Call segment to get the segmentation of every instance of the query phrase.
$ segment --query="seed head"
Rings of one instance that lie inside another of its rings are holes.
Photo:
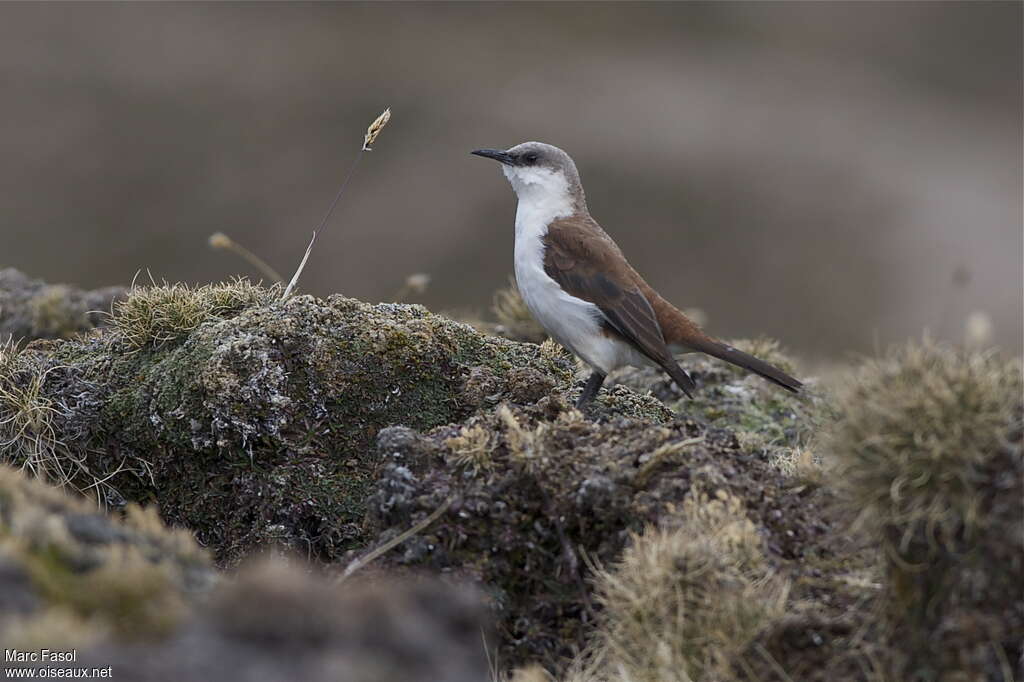
[[[391,115],[390,108],[386,108],[383,113],[373,121],[368,128],[364,138],[363,151],[371,151],[371,146],[375,141],[380,132],[386,125],[390,119]]]
[[[210,235],[208,242],[210,247],[216,249],[230,249],[234,242],[225,234],[221,232],[217,232]]]

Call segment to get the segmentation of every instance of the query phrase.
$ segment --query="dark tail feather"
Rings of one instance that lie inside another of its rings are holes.
[[[804,385],[800,381],[790,376],[776,367],[753,356],[720,342],[710,340],[695,349],[755,373],[772,382],[792,392],[796,393]]]
[[[694,382],[690,376],[674,361],[668,361],[663,368],[688,398],[693,398],[692,392],[696,387]]]

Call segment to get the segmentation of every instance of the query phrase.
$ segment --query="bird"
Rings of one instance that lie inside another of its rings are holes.
[[[517,287],[528,309],[548,334],[593,370],[575,405],[582,410],[597,396],[609,372],[625,366],[653,366],[664,371],[690,399],[696,384],[675,359],[675,353],[702,352],[757,374],[788,391],[798,393],[803,383],[778,368],[707,334],[686,315],[656,292],[629,263],[618,246],[589,212],[576,164],[566,152],[554,145],[530,141],[504,150],[485,148],[470,153],[499,162],[518,199],[515,221],[514,267]]]

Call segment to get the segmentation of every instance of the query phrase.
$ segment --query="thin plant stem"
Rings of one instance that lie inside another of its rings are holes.
[[[226,234],[218,232],[210,236],[209,243],[213,248],[229,250],[241,257],[251,265],[269,278],[275,283],[279,283],[283,281],[283,277],[263,259],[239,243],[227,236]]]
[[[390,108],[386,108],[368,127],[360,150],[350,167],[339,189],[317,229],[313,231],[312,237],[304,255],[298,267],[282,295],[282,299],[287,299],[292,293],[307,262],[318,233],[323,231],[349,183],[360,160],[365,152],[372,150],[371,146],[377,138],[390,119],[391,115]]]
[[[288,298],[296,285],[310,255],[318,233],[323,231],[341,198],[354,173],[363,155],[367,150],[364,145],[360,150],[348,171],[343,182],[316,230],[313,231],[311,239],[304,255],[299,265],[285,290],[282,295],[282,300]]]

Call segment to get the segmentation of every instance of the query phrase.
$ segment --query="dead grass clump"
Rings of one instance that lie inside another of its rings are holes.
[[[598,598],[605,608],[602,626],[592,655],[584,666],[589,672],[576,671],[574,679],[662,682],[734,678],[734,671],[745,669],[744,654],[757,635],[771,622],[782,615],[789,585],[773,573],[763,553],[761,540],[753,523],[746,517],[742,500],[723,491],[711,497],[696,491],[685,499],[677,528],[648,529],[643,535],[636,536],[618,564],[597,574]]]
[[[452,453],[452,461],[455,466],[465,467],[475,473],[481,470],[489,469],[494,465],[491,456],[493,447],[490,434],[486,429],[479,425],[470,425],[462,427],[457,435],[450,438],[445,443]]]
[[[180,283],[143,287],[133,287],[126,298],[115,304],[111,323],[128,343],[135,348],[158,347],[177,341],[196,329],[204,322],[213,318],[225,318],[244,309],[270,303],[280,297],[280,286],[264,287],[241,278],[226,283],[206,285],[196,287]]]
[[[1020,447],[1022,386],[1020,362],[1006,362],[993,353],[966,352],[928,342],[906,345],[883,358],[866,363],[842,398],[842,417],[833,427],[826,443],[836,460],[835,480],[861,527],[877,537],[884,551],[888,578],[884,610],[898,679],[932,678],[941,670],[986,675],[1019,657],[1024,621],[1019,602],[1024,536],[1020,511],[1024,471]]]

